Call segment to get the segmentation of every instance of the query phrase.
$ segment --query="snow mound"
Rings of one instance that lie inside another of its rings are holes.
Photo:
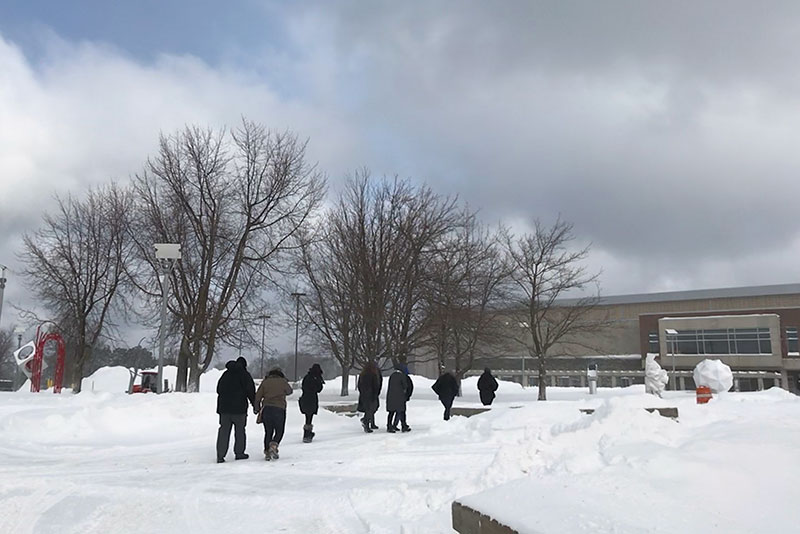
[[[694,381],[697,386],[708,386],[714,393],[727,392],[733,385],[733,375],[730,367],[719,360],[706,359],[700,362],[695,368],[693,374]]]

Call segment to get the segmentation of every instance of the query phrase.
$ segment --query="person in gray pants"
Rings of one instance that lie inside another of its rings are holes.
[[[255,396],[255,386],[252,377],[246,369],[247,363],[243,357],[239,357],[236,361],[227,362],[225,371],[220,378],[217,385],[217,412],[219,416],[219,427],[216,446],[217,463],[223,463],[229,447],[231,428],[234,428],[234,452],[236,461],[249,458],[245,451],[246,447],[246,435],[245,430],[247,417],[248,403],[254,406]]]

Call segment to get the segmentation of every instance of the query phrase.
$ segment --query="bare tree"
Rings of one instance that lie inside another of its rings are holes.
[[[518,322],[526,330],[526,336],[513,336],[538,363],[539,400],[546,400],[546,359],[555,345],[583,344],[582,336],[596,332],[602,325],[589,317],[599,302],[599,292],[596,288],[600,273],[590,274],[582,264],[589,252],[589,246],[576,250],[570,250],[569,246],[574,238],[572,224],[559,219],[549,228],[536,219],[533,233],[515,239],[508,231],[504,231],[504,242],[511,271],[511,276],[518,293]],[[568,301],[564,299],[570,292],[582,292],[591,286],[595,286],[595,294],[588,296],[578,296]]]
[[[460,215],[459,224],[450,232],[432,263],[427,288],[426,308],[427,331],[425,343],[436,356],[440,369],[445,367],[448,361],[452,360],[456,377],[459,381],[472,368],[476,353],[480,349],[486,349],[502,340],[500,315],[507,293],[505,286],[509,276],[509,271],[500,246],[499,236],[491,232],[478,221],[476,214],[466,209]]]
[[[367,170],[360,170],[349,180],[337,202],[324,217],[325,227],[306,243],[301,261],[307,288],[312,298],[308,305],[309,317],[317,332],[346,373],[352,367],[361,368],[368,362],[406,362],[421,342],[424,325],[423,305],[426,277],[440,241],[455,222],[454,200],[439,197],[425,187],[414,187],[409,182],[396,179],[374,181]]]
[[[27,284],[47,311],[48,319],[57,324],[68,345],[73,348],[71,385],[74,391],[80,391],[84,365],[93,348],[109,326],[108,318],[113,306],[120,298],[122,288],[127,282],[126,269],[132,250],[127,231],[131,202],[130,194],[114,184],[90,190],[82,200],[69,195],[66,199],[57,198],[57,212],[53,215],[45,214],[43,226],[33,234],[24,234],[21,259],[24,263]]]
[[[0,378],[11,379],[15,376],[15,367],[16,367],[13,356],[13,351],[16,347],[13,334],[13,326],[11,326],[0,330]]]
[[[219,343],[240,344],[243,321],[251,321],[264,312],[262,298],[265,289],[285,267],[286,256],[296,245],[294,237],[307,223],[323,197],[325,182],[320,172],[305,160],[306,144],[289,132],[277,133],[244,119],[240,127],[230,132],[189,127],[174,135],[161,137],[159,153],[134,180],[141,215],[134,228],[140,258],[146,267],[138,284],[152,305],[160,301],[161,287],[152,247],[154,242],[174,242],[182,244],[182,260],[169,276],[169,309],[173,318],[172,329],[180,334],[177,390],[197,391],[201,374],[211,365]]]

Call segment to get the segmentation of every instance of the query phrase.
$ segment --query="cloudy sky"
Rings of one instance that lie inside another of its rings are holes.
[[[796,282],[800,253],[800,220],[796,215],[800,183],[800,1],[686,1],[658,2],[622,1],[297,2],[184,0],[141,0],[136,2],[5,0],[0,3],[0,262],[11,267],[5,302],[24,302],[27,294],[14,272],[21,233],[34,228],[54,193],[75,192],[108,179],[127,180],[153,152],[159,132],[170,132],[187,123],[216,126],[235,124],[243,115],[278,129],[290,128],[310,140],[310,154],[335,182],[362,165],[379,174],[396,174],[425,182],[441,193],[456,194],[482,211],[484,219],[520,225],[536,216],[551,222],[558,214],[574,223],[577,236],[592,244],[591,264],[602,271],[603,294]]]

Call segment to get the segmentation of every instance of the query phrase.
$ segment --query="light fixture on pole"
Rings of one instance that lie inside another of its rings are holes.
[[[678,334],[677,330],[668,328],[664,330],[668,337],[667,339],[668,343],[671,335],[672,341],[672,382],[673,390],[677,389],[676,379],[675,374],[676,370],[675,367],[675,357],[677,336]]]
[[[170,243],[154,243],[156,259],[159,263],[161,274],[162,302],[161,317],[161,322],[159,332],[159,351],[157,381],[157,392],[162,394],[164,390],[163,381],[164,350],[167,308],[167,277],[174,265],[176,261],[181,259],[181,245]]]
[[[300,297],[306,296],[306,294],[301,292],[293,292],[290,296],[295,297],[296,301],[296,327],[295,344],[294,367],[294,381],[296,382],[298,379],[298,349],[299,327],[299,315]]]
[[[259,317],[262,319],[262,328],[261,349],[260,372],[260,376],[264,376],[264,369],[265,347],[265,336],[266,320],[271,318],[271,315],[265,314]]]
[[[526,355],[527,347],[522,351],[521,366],[521,384],[523,388],[528,387],[529,383],[528,376],[526,368]],[[519,321],[519,327],[527,331],[529,328],[529,323],[525,321]]]
[[[5,277],[5,272],[7,267],[3,265],[0,265],[0,322],[1,324],[2,316],[3,300],[4,294],[4,290],[7,279]]]

